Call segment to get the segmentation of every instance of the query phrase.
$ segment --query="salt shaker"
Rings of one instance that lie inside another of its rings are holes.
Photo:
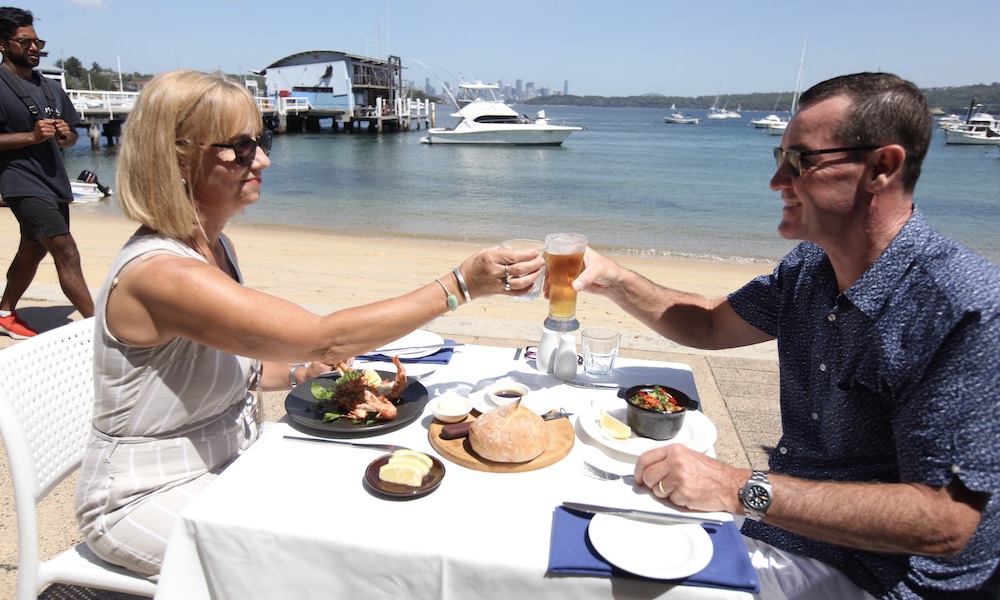
[[[553,374],[560,379],[567,380],[571,380],[576,377],[577,367],[576,339],[573,334],[563,334],[560,338],[559,345],[556,353]]]
[[[552,373],[555,365],[555,357],[559,342],[559,336],[558,332],[547,328],[542,328],[542,336],[538,348],[536,359],[536,368],[541,371],[548,373]]]

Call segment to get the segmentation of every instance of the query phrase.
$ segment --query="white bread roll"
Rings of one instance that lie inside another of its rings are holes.
[[[473,422],[468,437],[473,450],[482,458],[497,462],[512,463],[527,462],[541,455],[549,445],[549,432],[542,418],[531,410],[521,406],[519,401],[502,406],[486,413]]]

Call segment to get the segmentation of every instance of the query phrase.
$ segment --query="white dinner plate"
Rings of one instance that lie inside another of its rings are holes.
[[[680,579],[697,573],[708,565],[714,553],[714,547],[708,533],[700,524],[661,524],[645,522],[607,514],[595,514],[588,527],[588,536],[596,551],[606,560],[619,568],[636,575],[656,579]]]
[[[662,446],[679,443],[699,452],[706,453],[713,448],[718,436],[717,429],[708,417],[698,411],[688,411],[685,417],[683,426],[677,436],[668,440],[656,440],[639,436],[633,433],[630,438],[623,440],[613,438],[602,431],[599,425],[600,411],[603,407],[610,415],[623,423],[627,423],[626,408],[623,400],[616,398],[592,400],[591,411],[580,415],[579,422],[586,433],[598,443],[612,450],[637,457],[651,449]]]
[[[373,351],[374,353],[385,354],[382,349],[387,349],[417,346],[439,346],[425,349],[395,352],[389,354],[397,355],[401,358],[418,358],[428,356],[437,352],[442,348],[438,347],[444,342],[443,338],[437,334],[427,330],[415,330],[409,334],[385,345]]]

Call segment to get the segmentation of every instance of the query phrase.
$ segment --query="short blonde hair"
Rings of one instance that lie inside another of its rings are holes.
[[[200,159],[205,152],[212,150],[210,144],[226,142],[250,127],[259,134],[263,128],[261,113],[253,97],[242,85],[226,78],[223,74],[181,70],[158,75],[145,86],[126,122],[120,146],[116,178],[116,195],[125,215],[159,233],[186,241],[201,227],[198,205],[192,194],[193,183],[201,177]]]

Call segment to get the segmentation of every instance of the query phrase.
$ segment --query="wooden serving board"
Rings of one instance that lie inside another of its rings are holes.
[[[440,433],[444,424],[434,419],[430,425],[428,435],[431,446],[445,458],[459,465],[485,472],[507,473],[524,472],[540,469],[554,464],[569,454],[575,442],[575,430],[569,418],[557,418],[545,422],[550,435],[549,445],[541,455],[530,461],[521,463],[502,463],[481,458],[473,451],[467,437],[447,440],[441,438]],[[472,421],[477,417],[471,414],[465,420]]]

